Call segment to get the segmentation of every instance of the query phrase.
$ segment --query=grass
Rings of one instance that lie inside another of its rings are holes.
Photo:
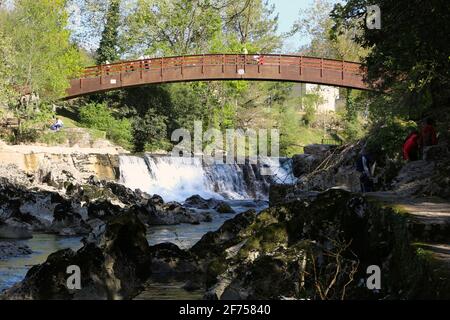
[[[76,142],[78,138],[79,133],[71,131],[70,129],[81,129],[89,134],[92,140],[106,139],[106,132],[95,129],[87,128],[83,128],[80,123],[75,120],[61,115],[56,115],[64,122],[64,128],[57,132],[53,132],[49,130],[42,133],[39,137],[37,141],[44,144],[51,146],[55,146],[65,144],[69,141]]]
[[[322,129],[313,128],[301,126],[296,130],[296,140],[287,148],[285,152],[287,156],[292,156],[296,154],[300,154],[304,152],[304,146],[312,144],[320,144],[324,137],[324,133]]]

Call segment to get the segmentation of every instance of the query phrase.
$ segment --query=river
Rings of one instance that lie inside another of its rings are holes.
[[[242,212],[253,209],[259,212],[268,206],[267,198],[268,184],[275,179],[284,180],[291,179],[288,161],[274,169],[271,162],[269,166],[276,172],[273,176],[261,176],[258,170],[258,166],[246,165],[224,165],[204,166],[197,160],[189,160],[180,158],[160,157],[146,155],[141,157],[135,156],[120,156],[121,183],[133,189],[141,189],[150,194],[162,195],[165,201],[177,201],[182,202],[187,198],[196,194],[206,198],[213,198],[225,200],[229,203],[236,213],[232,214],[213,214],[211,222],[195,225],[185,224],[166,226],[152,226],[148,228],[147,237],[149,245],[153,245],[166,242],[171,242],[184,249],[190,248],[208,232],[217,230],[225,221]],[[12,258],[5,260],[0,260],[0,292],[12,286],[23,279],[30,268],[34,265],[43,263],[50,254],[62,249],[70,248],[77,251],[81,246],[81,237],[62,237],[51,234],[34,234],[32,239],[24,240],[16,240],[19,244],[29,246],[33,253],[29,255]],[[146,284],[146,289],[137,299],[193,299],[200,298],[200,292],[188,292],[180,288],[184,283],[175,281],[161,282],[150,282]]]

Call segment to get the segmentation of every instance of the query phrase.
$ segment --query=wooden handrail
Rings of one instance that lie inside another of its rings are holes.
[[[96,66],[86,67],[83,71],[82,78],[95,78],[107,74],[111,75],[123,72],[140,72],[144,69],[149,70],[160,70],[178,67],[201,66],[203,71],[206,66],[223,65],[221,66],[231,65],[242,66],[245,70],[245,66],[255,64],[252,58],[255,55],[231,54],[211,54],[207,55],[190,55],[184,56],[162,57],[138,60],[130,60]],[[362,75],[361,64],[354,62],[304,56],[287,55],[265,54],[261,54],[264,58],[264,65],[271,66],[277,66],[280,68],[283,66],[298,66],[299,69],[308,68],[318,69],[322,71],[325,69],[354,73],[357,75]],[[148,66],[142,62],[150,62]]]

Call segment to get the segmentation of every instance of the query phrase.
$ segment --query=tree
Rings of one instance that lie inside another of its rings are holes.
[[[16,68],[16,63],[14,57],[14,52],[12,42],[12,40],[0,31],[0,55],[2,58],[0,61],[0,106],[4,105],[4,106],[8,105],[11,100],[14,96],[13,82],[13,78],[14,72]]]
[[[300,48],[301,52],[306,55],[324,58],[349,60],[350,61],[359,61],[367,55],[368,50],[363,48],[360,44],[356,43],[353,38],[355,34],[361,33],[361,30],[357,24],[353,24],[342,33],[332,33],[333,21],[330,14],[333,8],[331,0],[316,0],[312,7],[300,11],[298,20],[295,22],[289,35],[300,34],[304,37],[311,39],[310,44]]]
[[[165,145],[167,134],[166,117],[156,113],[154,109],[149,108],[144,118],[136,118],[133,125],[133,136],[134,152],[154,151],[159,148],[163,148],[168,147]]]
[[[122,45],[128,49],[128,53],[140,54],[144,53],[150,55],[181,55],[208,52],[210,47],[210,40],[221,31],[221,18],[219,12],[211,6],[211,1],[207,0],[161,0],[156,2],[152,0],[139,0],[136,6],[130,15],[126,18],[126,32],[123,34]]]
[[[392,100],[390,105],[386,104],[385,110],[389,113],[393,109],[403,115],[418,118],[431,109],[442,109],[448,106],[447,102],[450,96],[450,61],[449,57],[450,45],[448,38],[450,31],[449,19],[450,15],[450,9],[446,0],[432,0],[428,1],[412,0],[350,0],[343,5],[337,4],[332,13],[334,24],[334,31],[340,34],[349,30],[356,23],[363,32],[354,36],[355,41],[365,48],[371,50],[367,57],[363,60],[368,69],[367,81],[381,91],[390,92],[383,99],[389,96]],[[380,30],[366,28],[365,20],[367,6],[377,4],[381,11],[382,26]]]
[[[119,35],[118,31],[120,24],[120,0],[111,0],[108,11],[106,17],[106,21],[104,29],[102,35],[99,47],[97,50],[97,64],[103,64],[108,61],[109,63],[117,61],[120,57],[118,50],[119,46],[118,39]]]
[[[1,25],[4,33],[9,35],[12,43],[16,61],[15,80],[16,84],[26,87],[30,91],[39,93],[42,99],[49,100],[63,96],[69,85],[69,79],[80,71],[82,58],[77,48],[69,42],[70,32],[66,29],[68,16],[65,7],[65,0],[17,0],[13,9],[1,17]]]

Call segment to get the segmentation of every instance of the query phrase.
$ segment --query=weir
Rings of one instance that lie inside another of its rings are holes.
[[[260,158],[257,164],[250,164],[247,160],[246,164],[217,164],[207,165],[203,163],[201,158],[195,157],[190,158],[163,156],[158,156],[147,154],[142,156],[121,155],[119,159],[120,167],[120,183],[132,189],[139,189],[152,195],[157,194],[163,197],[164,201],[176,201],[181,202],[193,195],[199,195],[205,198],[227,199],[234,200],[257,199],[264,200],[268,198],[269,184],[274,183],[293,183],[295,179],[292,174],[292,160],[285,158],[276,159],[266,158]],[[265,175],[261,173],[270,170],[273,175]]]

